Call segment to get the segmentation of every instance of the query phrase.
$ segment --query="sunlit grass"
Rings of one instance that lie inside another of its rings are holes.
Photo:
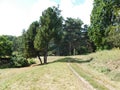
[[[79,63],[79,67],[80,66],[85,69],[88,71],[86,72],[91,72],[89,73],[93,75],[93,79],[94,78],[97,80],[98,79],[103,82],[105,83],[103,84],[108,84],[108,85],[113,87],[117,89],[115,90],[119,90],[120,88],[120,50],[118,49],[114,49],[112,50],[108,50],[100,51],[86,55],[79,56],[81,55],[75,56],[71,56],[72,59],[73,57],[76,61],[77,59],[80,60],[88,60],[92,58],[92,61],[91,61],[87,63]]]
[[[109,90],[109,89],[105,87],[106,86],[100,84],[100,83],[95,80],[93,80],[95,79],[91,77],[93,76],[83,70],[75,64],[71,64],[71,65],[76,72],[86,80],[96,89],[99,90]]]
[[[80,85],[77,83],[79,83],[77,79],[74,75],[69,69],[66,64],[67,63],[56,61],[55,63],[54,60],[61,57],[51,57],[52,59],[50,63],[46,65],[30,66],[32,67],[18,68],[4,69],[0,69],[0,90],[78,90],[80,89]],[[50,57],[48,59],[50,62]]]
[[[71,72],[67,65],[68,58],[56,56],[49,56],[48,59],[48,63],[47,65],[36,65],[36,64],[28,67],[20,68],[12,68],[0,69],[0,90],[43,90],[77,90],[81,89],[82,90],[82,84],[79,84],[78,78]],[[115,49],[113,50],[109,50],[101,51],[94,53],[86,55],[68,56],[71,57],[71,60],[76,60],[72,62],[71,63],[72,67],[79,73],[79,75],[86,79],[92,85],[99,90],[101,89],[103,90],[107,90],[106,85],[107,84],[112,87],[116,88],[116,90],[119,90],[120,88],[120,51],[119,49]],[[39,61],[36,57],[35,59],[36,63],[39,64]],[[89,60],[92,58],[92,59],[90,62]],[[85,59],[85,63],[84,61]]]

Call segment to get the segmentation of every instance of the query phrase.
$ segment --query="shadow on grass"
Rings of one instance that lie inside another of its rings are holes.
[[[59,59],[55,61],[52,62],[48,62],[47,64],[34,64],[27,66],[24,67],[32,67],[45,65],[54,63],[59,62],[65,62],[78,63],[88,63],[92,61],[93,59],[94,58],[87,59],[89,60],[84,60],[80,59],[67,57],[68,58]],[[11,67],[10,64],[3,64],[5,65],[0,65],[0,69],[14,68],[25,68],[23,67]]]
[[[87,59],[89,60],[85,60],[74,58],[72,58],[68,57],[70,58],[65,58],[61,59],[51,62],[47,63],[49,64],[52,63],[61,62],[65,62],[78,63],[88,63],[92,61],[93,59],[94,58]]]
[[[4,69],[11,68],[10,64],[9,63],[7,64],[0,64],[0,69]]]
[[[9,63],[7,64],[2,64],[0,65],[0,69],[5,69],[16,68],[20,68],[31,67],[36,66],[40,66],[40,64],[33,64],[25,66],[13,66]]]

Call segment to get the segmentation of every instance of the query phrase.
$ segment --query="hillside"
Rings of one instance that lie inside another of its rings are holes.
[[[53,56],[49,56],[48,59],[49,63],[47,65],[43,65],[35,64],[29,67],[21,68],[12,68],[0,69],[0,90],[45,90],[94,90],[90,88],[90,85],[97,90],[120,90],[120,50],[116,49],[112,50],[109,50],[101,51],[94,53],[86,55],[71,56],[63,57]],[[34,59],[37,61],[39,60]]]
[[[112,50],[107,50],[101,51],[94,53],[86,55],[78,56],[73,56],[71,57],[73,62],[78,62],[76,63],[71,63],[71,66],[72,64],[73,68],[75,68],[78,73],[80,72],[80,76],[82,72],[83,73],[84,73],[83,77],[84,77],[92,84],[97,88],[100,90],[102,89],[98,87],[100,86],[98,85],[94,85],[96,83],[103,85],[102,87],[107,87],[108,89],[109,90],[120,90],[120,50],[118,49],[114,49]],[[79,67],[79,70],[78,69]]]
[[[77,77],[72,73],[65,62],[62,62],[62,60],[64,61],[63,57],[49,57],[49,64],[45,65],[38,65],[40,64],[33,65],[29,67],[20,68],[0,69],[0,90],[80,90],[87,90],[86,87],[85,85],[84,87],[82,81],[79,81]]]

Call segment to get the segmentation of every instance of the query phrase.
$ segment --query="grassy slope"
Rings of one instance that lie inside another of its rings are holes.
[[[100,88],[104,88],[104,86],[108,88],[109,89],[113,90],[115,87],[115,90],[120,90],[120,50],[114,49],[116,50],[109,50],[111,51],[106,50],[104,51],[100,51],[96,53],[94,53],[87,55],[77,56],[73,56],[71,57],[75,59],[72,60],[78,63],[71,63],[73,67],[73,68],[77,67],[76,72],[78,68],[78,74],[81,70],[80,76],[81,74],[81,73],[83,74],[84,73],[83,77],[87,79],[89,80],[87,81],[91,81],[89,82],[95,84],[94,81],[96,82],[96,81],[103,86],[99,88],[97,85],[93,86],[97,88],[100,90],[101,90]],[[92,61],[89,62],[90,57],[91,58],[93,58]],[[87,62],[84,62],[85,61]],[[87,77],[84,77],[85,76]],[[82,72],[83,71],[83,73]]]
[[[111,80],[116,81],[120,81],[120,50],[114,49],[115,50],[106,51],[108,50],[103,51],[88,55],[88,57],[92,57],[93,59],[93,61],[89,63],[89,66],[98,71],[99,72],[101,72],[108,76]]]
[[[69,69],[66,63],[69,59],[70,60],[72,61],[70,65],[84,78],[92,85],[99,90],[110,90],[108,89],[115,90],[120,90],[120,50],[114,49],[116,50],[112,50],[108,51],[107,50],[94,53],[86,55],[76,56],[71,56],[71,58],[60,59],[64,57],[52,57],[48,58],[51,63],[46,65],[30,67],[23,68],[7,69],[0,69],[0,90],[24,90],[67,90],[77,90],[82,89],[80,90],[85,90],[85,89],[82,84],[82,82],[78,81],[78,80]],[[93,57],[92,61],[89,61],[91,57],[92,59]]]
[[[9,69],[0,69],[0,90],[79,90],[81,87],[81,90],[83,90],[81,85],[79,81],[69,69],[66,63],[58,60],[58,61],[55,62],[53,61],[58,58],[51,57],[50,60],[54,62],[47,65],[37,66],[21,68]]]

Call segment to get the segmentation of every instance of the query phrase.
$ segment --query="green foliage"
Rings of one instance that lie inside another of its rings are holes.
[[[31,64],[36,64],[35,60],[33,59],[29,59],[28,62],[31,66]]]
[[[13,40],[13,44],[12,49],[13,47],[13,52],[16,52],[23,53],[24,49],[23,37],[21,36],[17,37],[16,36]]]
[[[11,59],[11,66],[14,67],[22,67],[29,66],[29,64],[26,58],[25,58],[21,55],[13,55]]]
[[[91,44],[90,46],[90,41],[87,34],[88,32],[88,25],[84,25],[83,29],[82,27],[83,23],[78,17],[77,19],[73,18],[66,18],[68,19],[64,21],[66,22],[63,24],[63,33],[61,37],[62,37],[62,39],[59,44],[60,48],[59,51],[61,56],[62,55],[74,55],[86,53],[92,51],[90,50]]]
[[[37,28],[39,27],[39,23],[37,21],[32,23],[26,33],[25,31],[23,34],[24,48],[24,52],[26,53],[24,53],[26,58],[36,57],[39,53],[38,53],[34,47],[34,43],[35,37],[37,33]]]
[[[68,46],[67,49],[68,47],[69,55],[72,55],[72,50],[73,50],[77,49],[75,48],[78,47],[80,43],[78,42],[80,42],[82,37],[81,32],[82,34],[81,30],[82,32],[82,27],[81,27],[83,23],[80,19],[67,18],[67,20],[65,22],[64,26],[64,30],[65,34],[64,39]]]
[[[43,12],[41,17],[40,18],[40,26],[37,33],[36,38],[35,36],[34,46],[36,49],[37,50],[41,52],[44,56],[44,63],[47,63],[47,57],[49,45],[50,41],[55,38],[58,34],[62,27],[62,17],[60,15],[60,10],[58,8],[54,7],[50,7],[44,11]]]
[[[117,40],[116,36],[108,32],[113,32],[111,33],[117,32],[115,31],[119,28],[118,27],[120,20],[119,12],[120,8],[118,2],[118,0],[94,0],[94,5],[91,16],[91,25],[89,29],[89,33],[88,33],[90,38],[94,43],[99,51],[99,49],[107,49],[113,47],[115,47],[109,44],[114,44],[113,40],[114,41],[117,41]],[[117,25],[117,28],[113,30],[114,29],[110,27],[114,27],[114,26],[116,27]],[[110,34],[113,37],[115,38],[109,38]],[[111,43],[110,41],[109,39],[111,39]],[[118,44],[120,42],[117,42],[117,43]]]
[[[11,56],[12,52],[12,42],[5,36],[0,36],[0,57],[2,57]]]
[[[109,30],[109,34],[108,32],[109,36],[107,38],[107,42],[111,44],[109,45],[113,45],[110,47],[120,47],[120,26],[110,26],[106,29]]]

